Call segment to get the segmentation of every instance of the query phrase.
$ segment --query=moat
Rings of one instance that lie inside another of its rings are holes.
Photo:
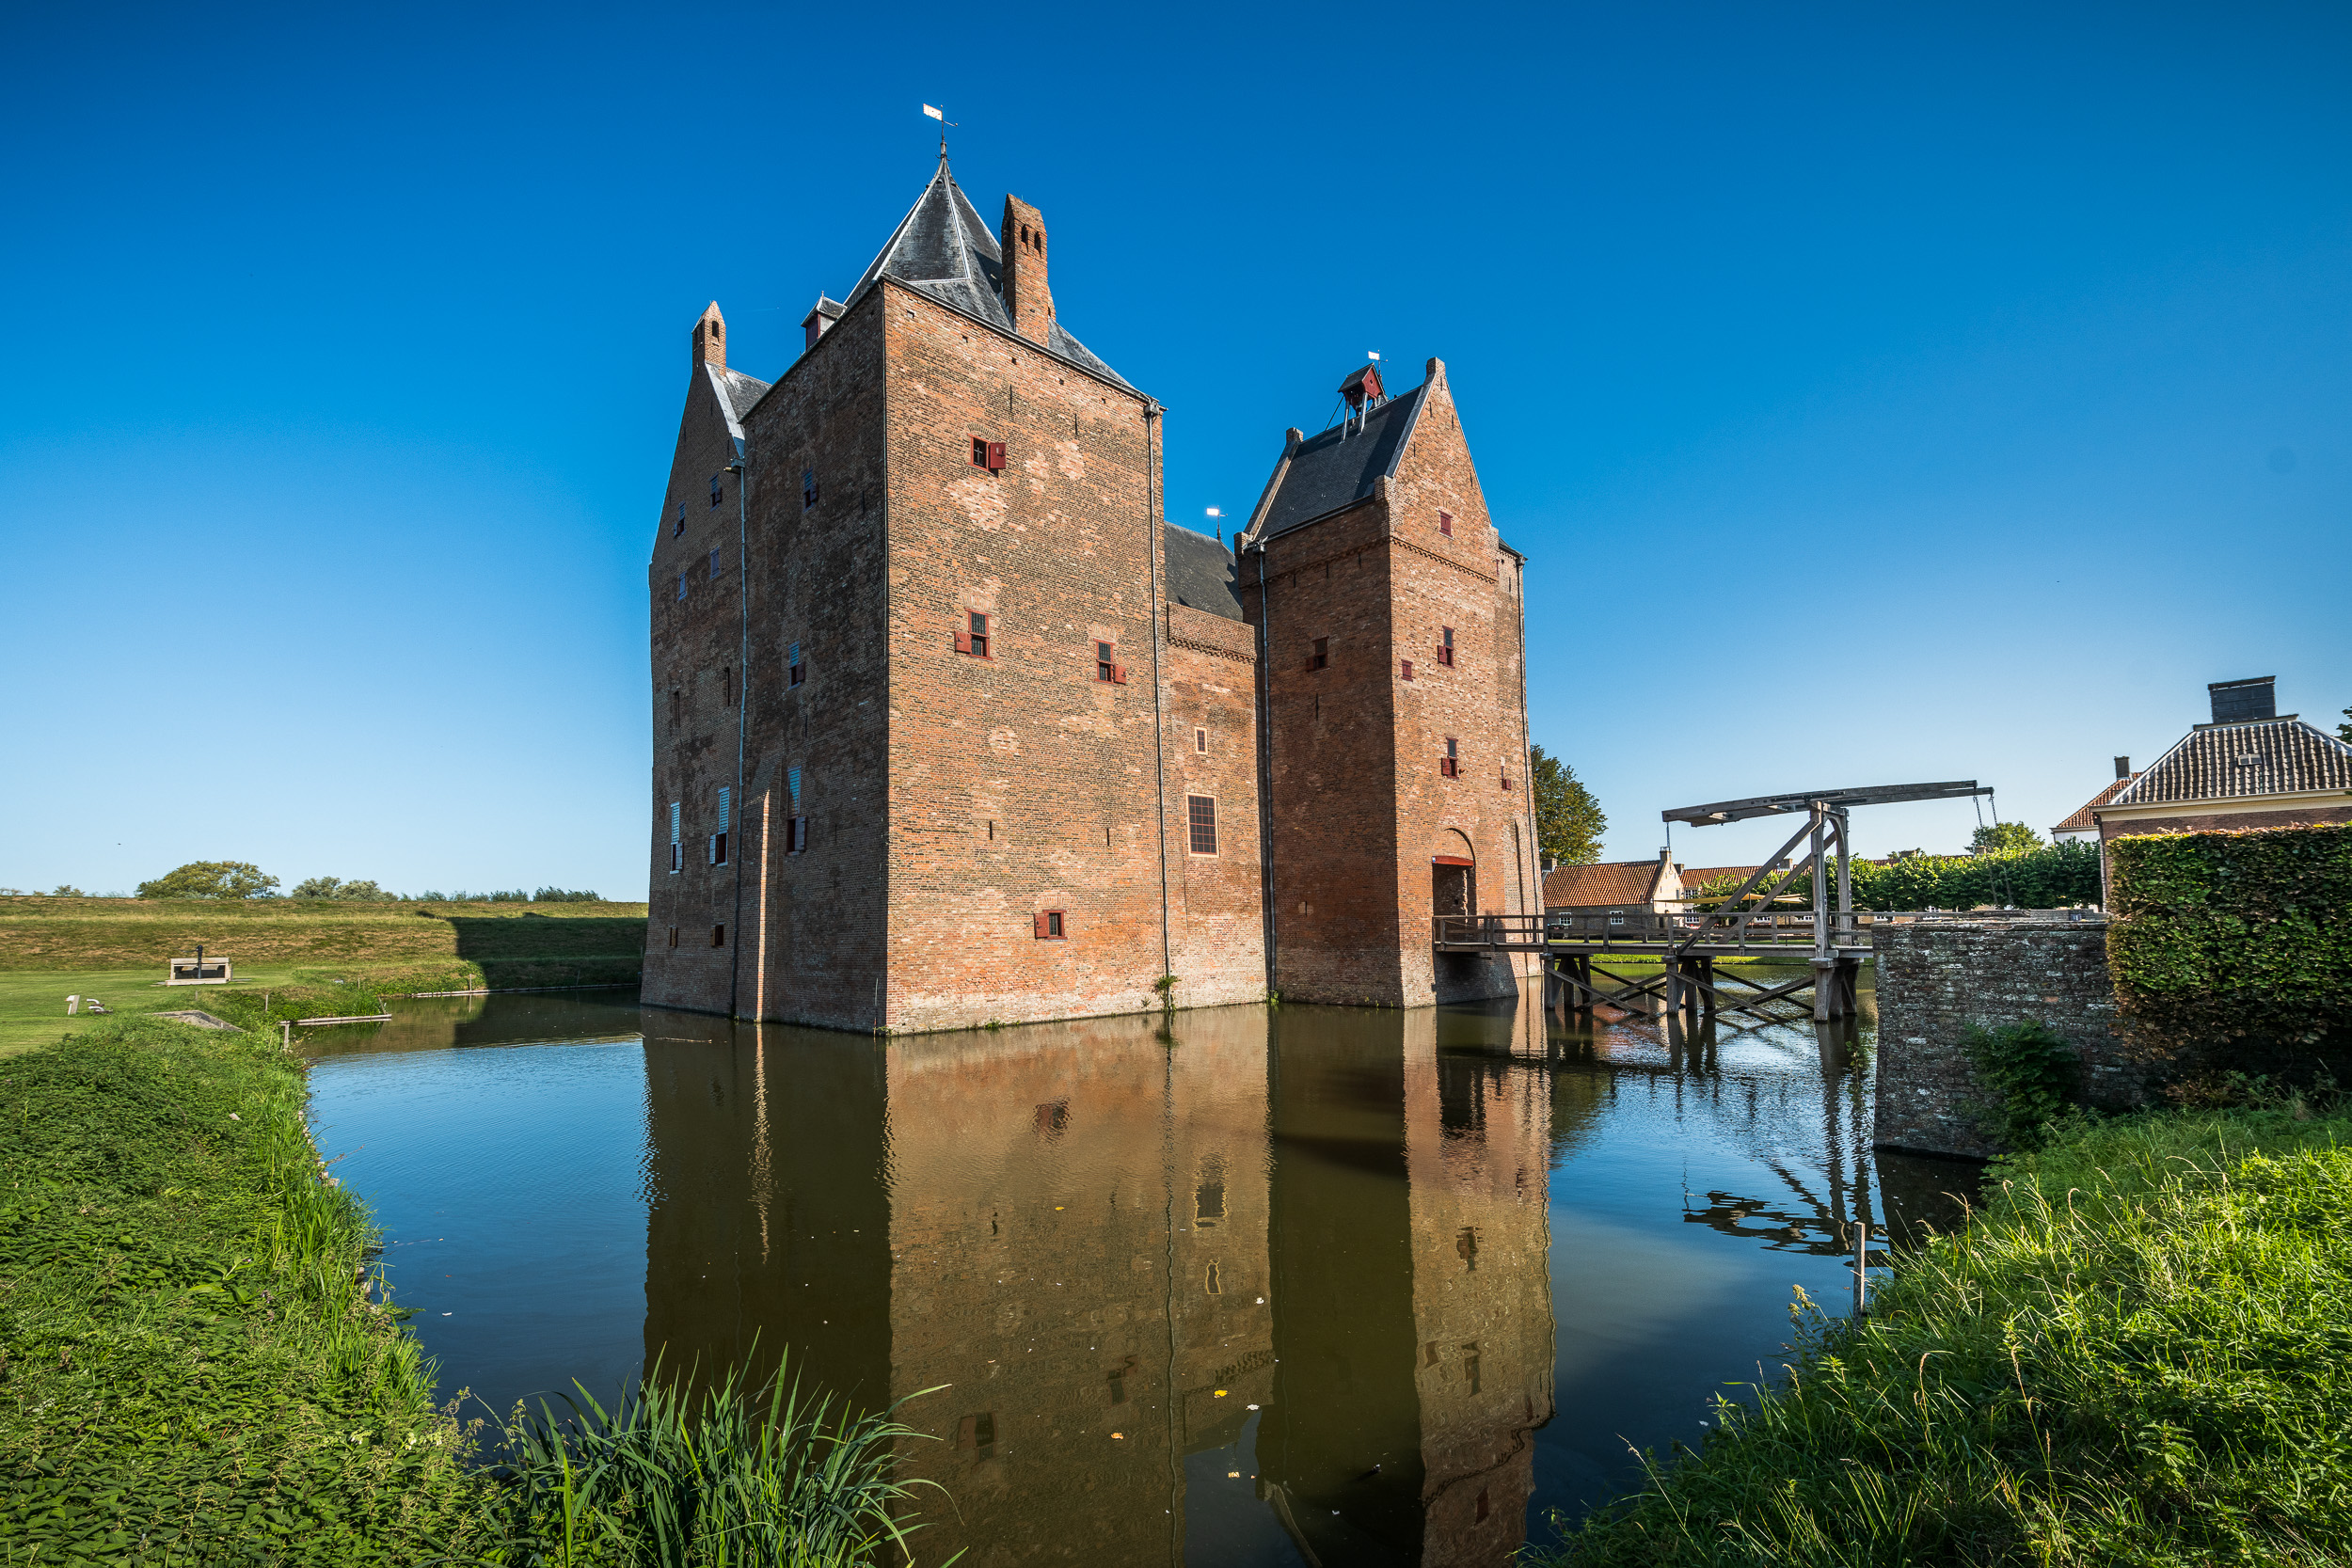
[[[1568,1030],[1530,1004],[1413,1011],[1246,1007],[882,1040],[643,1008],[621,991],[397,1003],[391,1023],[316,1036],[312,1110],[322,1148],[384,1226],[389,1278],[441,1369],[440,1398],[470,1389],[475,1416],[580,1381],[607,1399],[658,1353],[672,1369],[789,1353],[801,1373],[872,1404],[928,1389],[901,1417],[941,1439],[909,1446],[911,1470],[948,1488],[918,1540],[924,1561],[1217,1564],[1502,1564],[1559,1509],[1574,1513],[1639,1477],[1631,1451],[1701,1439],[1716,1391],[1778,1373],[1795,1288],[1839,1313],[1853,1292],[1853,1224],[1937,1220],[1971,1167],[1870,1154],[1868,1006],[1860,1027],[1674,1030],[1643,1022]]]

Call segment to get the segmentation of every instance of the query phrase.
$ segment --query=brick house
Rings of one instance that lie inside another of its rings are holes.
[[[2101,843],[2134,834],[2270,828],[2301,824],[2352,822],[2352,746],[2291,715],[2276,715],[2274,677],[2211,684],[2211,722],[2201,724],[2107,800],[2088,808],[2097,824]]]
[[[1158,1006],[1163,974],[1184,1006],[1291,998],[1398,1005],[1514,993],[1533,964],[1434,955],[1434,910],[1518,913],[1534,908],[1519,600],[1522,563],[1488,520],[1440,362],[1419,388],[1390,399],[1370,369],[1356,373],[1348,420],[1311,439],[1292,431],[1256,514],[1233,546],[1166,523],[1161,486],[1163,408],[1069,334],[1054,307],[1042,215],[1010,196],[992,234],[945,162],[855,287],[808,312],[803,353],[771,385],[729,368],[716,304],[693,325],[690,384],[649,572],[653,716],[650,935],[643,994],[652,1004],[861,1030],[906,1031],[1136,1011]]]

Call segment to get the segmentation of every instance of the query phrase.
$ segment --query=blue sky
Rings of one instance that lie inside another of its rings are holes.
[[[1999,786],[2001,814],[2045,828],[2102,784],[2118,752],[2146,760],[2203,717],[2206,681],[2276,673],[2281,708],[2333,719],[2351,699],[2352,12],[2339,6],[1681,6],[1665,7],[887,8],[13,11],[1,37],[0,499],[12,660],[0,884],[119,889],[196,857],[426,888],[566,884],[643,896],[649,742],[644,578],[699,309],[722,302],[736,364],[771,377],[790,361],[809,303],[852,283],[930,171],[930,100],[951,110],[957,174],[985,214],[1012,189],[1054,224],[1058,311],[1088,344],[1168,404],[1170,516],[1254,502],[1288,424],[1315,430],[1367,349],[1406,367],[1446,358],[1495,515],[1530,557],[1534,728],[1600,795],[1614,857],[1655,853],[1661,807],[1809,785],[1976,777]],[[1958,847],[1973,818],[1951,804],[1864,813],[1861,847]],[[1730,863],[1771,848],[1771,823],[1677,834],[1691,863]]]

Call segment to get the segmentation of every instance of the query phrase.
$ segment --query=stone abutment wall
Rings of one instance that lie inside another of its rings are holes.
[[[2116,1004],[2106,967],[2105,921],[1941,920],[1877,927],[1873,935],[1879,1022],[1874,1142],[1883,1148],[1983,1159],[2004,1151],[1978,1128],[1977,1114],[1985,1098],[1965,1054],[1964,1038],[1970,1026],[1991,1029],[2030,1021],[2045,1023],[2077,1051],[2082,1069],[2076,1095],[2083,1102],[2102,1110],[2125,1110],[2144,1103],[2148,1083],[2145,1066],[2129,1058],[2116,1022]]]

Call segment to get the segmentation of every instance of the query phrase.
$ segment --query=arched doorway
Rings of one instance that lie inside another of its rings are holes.
[[[1432,916],[1470,916],[1477,911],[1476,868],[1473,849],[1468,838],[1457,831],[1446,830],[1438,835],[1432,853]]]

